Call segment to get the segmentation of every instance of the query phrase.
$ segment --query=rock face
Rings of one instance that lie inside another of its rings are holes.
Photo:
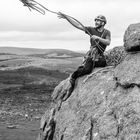
[[[115,66],[122,62],[127,54],[123,46],[117,46],[119,47],[114,47],[114,48],[106,52],[105,51],[105,55],[106,61],[108,66]]]
[[[56,123],[53,134],[53,137],[50,139],[46,138],[37,140],[140,140],[140,53],[138,52],[134,54],[128,53],[123,53],[125,57],[123,57],[123,61],[119,61],[118,65],[115,67],[107,67],[102,69],[98,68],[94,69],[93,73],[87,80],[87,75],[84,76],[78,79],[74,90],[69,98],[65,101],[61,102],[61,106],[59,110],[55,110],[55,115],[54,113],[53,119]],[[47,112],[42,118],[41,124],[45,124],[49,115]],[[64,80],[59,86],[65,86]],[[127,40],[127,46],[131,46],[131,40],[129,44]],[[56,89],[60,89],[57,86]],[[56,103],[56,104],[60,101],[57,101]]]
[[[129,55],[128,55],[122,63],[116,67],[115,72],[114,74],[117,79],[116,79],[120,85],[124,87],[124,88],[128,88],[126,87],[130,88],[136,86],[140,87],[140,53],[135,53],[137,54]]]
[[[140,51],[140,23],[136,23],[138,24],[133,24],[128,27],[124,35],[124,46],[126,51]]]

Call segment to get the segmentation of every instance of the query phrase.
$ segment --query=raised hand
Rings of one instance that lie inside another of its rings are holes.
[[[66,15],[60,12],[58,12],[57,15],[59,19],[66,19]]]
[[[92,35],[91,37],[92,39],[97,41],[98,39],[99,41],[99,37],[95,35]]]

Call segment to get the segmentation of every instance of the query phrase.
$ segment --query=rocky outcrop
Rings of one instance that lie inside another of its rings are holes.
[[[59,100],[62,96],[60,91],[58,96],[56,90],[65,91],[67,80],[61,82],[55,90],[54,97],[59,97],[55,104],[52,104],[53,112],[55,108],[55,113],[52,118],[56,123],[52,138],[47,137],[43,140],[139,140],[140,138],[140,52],[131,53],[133,54],[122,51],[124,55],[123,55],[122,59],[117,59],[119,63],[115,63],[115,67],[96,68],[90,76],[85,75],[77,80],[76,85],[74,90],[70,96],[66,101],[62,102],[60,107]],[[45,126],[42,124],[46,124],[46,126],[52,126],[49,120],[51,120],[46,112],[41,121],[41,126]],[[43,134],[42,130],[40,134]]]
[[[124,44],[125,50],[129,52],[136,51],[140,51],[140,23],[136,23],[138,24],[131,24],[127,29],[124,35]]]
[[[118,84],[124,88],[128,88],[135,87],[135,86],[140,87],[140,53],[136,53],[136,54],[129,55],[125,58],[125,62],[124,60],[120,65],[119,64],[115,70],[114,75],[116,78],[116,82],[117,80]]]

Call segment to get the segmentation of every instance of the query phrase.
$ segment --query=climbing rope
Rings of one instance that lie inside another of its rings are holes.
[[[63,15],[65,19],[71,18],[71,20],[73,20],[78,24],[76,25],[81,26],[82,29],[87,32],[90,37],[92,37],[91,33],[87,30],[83,24],[76,19],[68,15],[64,14],[60,12],[53,11],[47,8],[41,4],[37,2],[34,0],[20,0],[23,4],[25,7],[26,5],[31,12],[32,9],[35,10],[40,13],[44,15],[45,15],[45,10],[54,14],[57,14],[59,17],[59,14]],[[95,41],[97,40],[94,40],[96,45],[101,52],[104,52],[104,49],[98,44],[100,43]],[[79,28],[73,24],[72,23],[73,26],[79,29],[81,28]]]
[[[44,15],[45,15],[45,10],[46,10],[52,13],[57,14],[57,12],[52,11],[48,9],[41,4],[37,2],[34,0],[19,0],[25,5],[23,6],[27,6],[31,12],[31,9],[35,10],[40,13]]]

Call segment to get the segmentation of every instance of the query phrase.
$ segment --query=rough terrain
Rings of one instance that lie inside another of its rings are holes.
[[[67,100],[62,102],[60,109],[58,110],[56,106],[59,105],[59,100],[56,100],[56,102],[50,111],[50,116],[47,111],[42,118],[40,127],[43,128],[39,135],[38,140],[139,140],[140,138],[140,74],[140,55],[139,51],[140,45],[140,36],[136,29],[140,26],[140,24],[134,24],[129,26],[125,33],[124,38],[124,42],[123,51],[118,51],[123,53],[123,55],[120,53],[115,62],[113,67],[100,68],[96,68],[91,75],[87,75],[82,77],[78,79],[74,90],[71,95]],[[55,92],[53,93],[53,97],[58,97],[63,95],[60,94],[64,94],[67,79],[57,86]],[[129,36],[131,33],[130,42],[129,44]],[[111,52],[108,54],[112,54]]]
[[[59,82],[68,77],[69,72],[73,71],[80,62],[82,57],[77,57],[78,53],[74,53],[70,51],[62,50],[56,50],[55,55],[51,55],[55,50],[50,50],[44,54],[43,50],[26,49],[12,48],[0,48],[0,50],[3,49],[3,53],[0,53],[0,140],[35,140],[39,132],[39,127],[41,117],[44,113],[44,112],[48,110],[52,101],[51,95],[54,88]],[[38,53],[41,51],[40,55]],[[7,51],[4,50],[7,49]]]

